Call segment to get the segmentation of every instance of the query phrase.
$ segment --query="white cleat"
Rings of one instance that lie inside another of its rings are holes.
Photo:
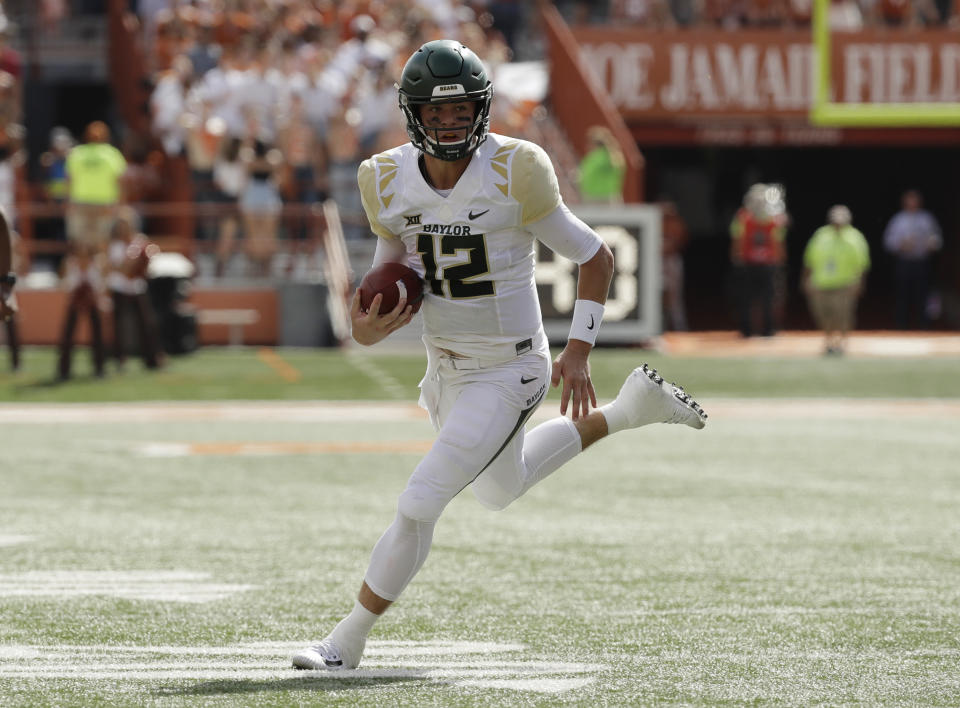
[[[347,653],[342,650],[338,643],[327,637],[319,643],[301,650],[292,656],[292,666],[297,669],[337,671],[342,670],[355,669],[359,663],[361,651],[355,659]]]
[[[708,416],[697,402],[679,386],[666,381],[655,369],[644,364],[629,375],[622,387],[616,401],[632,428],[654,423],[683,424],[696,429],[702,429],[705,425]]]

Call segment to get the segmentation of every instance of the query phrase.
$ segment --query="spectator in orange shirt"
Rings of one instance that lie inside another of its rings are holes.
[[[782,189],[777,185],[758,183],[751,186],[744,197],[743,206],[736,214],[730,227],[731,239],[730,255],[736,281],[739,325],[741,334],[745,337],[751,337],[755,331],[754,312],[756,306],[760,312],[760,335],[772,336],[775,330],[774,317],[774,305],[777,274],[785,259],[786,215]]]

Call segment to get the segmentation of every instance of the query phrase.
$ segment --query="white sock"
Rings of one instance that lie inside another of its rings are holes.
[[[613,434],[629,428],[631,426],[627,417],[617,404],[616,399],[612,402],[602,406],[597,409],[602,413],[607,422],[608,434]]]
[[[356,647],[358,643],[361,652],[367,636],[375,623],[380,616],[367,609],[357,600],[351,613],[338,623],[331,633],[331,637],[343,648],[345,646],[351,648]]]

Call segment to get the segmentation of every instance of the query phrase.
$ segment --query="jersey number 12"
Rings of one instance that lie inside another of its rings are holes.
[[[453,235],[449,234],[439,236],[441,255],[453,255],[466,250],[469,259],[465,262],[449,265],[442,268],[440,274],[437,273],[436,244],[433,235],[420,233],[417,240],[417,249],[425,269],[425,279],[434,295],[445,296],[443,282],[447,282],[450,299],[460,299],[492,296],[495,292],[494,282],[490,281],[472,281],[477,277],[489,273],[489,267],[484,234]]]

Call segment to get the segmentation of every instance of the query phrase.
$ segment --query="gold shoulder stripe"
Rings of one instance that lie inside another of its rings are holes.
[[[392,157],[381,154],[374,159],[378,166],[378,192],[384,207],[389,207],[394,195],[389,195],[383,194],[399,173],[399,164]]]
[[[510,190],[509,186],[510,182],[509,172],[506,166],[511,154],[519,145],[518,141],[513,140],[506,143],[499,148],[491,159],[491,168],[499,175],[507,181],[502,184],[496,182],[495,185],[504,196],[508,196]]]
[[[383,175],[379,183],[379,190],[382,196],[384,191],[390,184],[394,180],[397,175],[397,171],[395,170],[385,175]]]
[[[361,163],[358,173],[358,183],[360,190],[361,201],[372,231],[380,237],[390,239],[396,238],[380,221],[380,214],[384,208],[383,204],[388,204],[393,198],[384,199],[378,191],[378,167],[376,159],[372,158]]]

